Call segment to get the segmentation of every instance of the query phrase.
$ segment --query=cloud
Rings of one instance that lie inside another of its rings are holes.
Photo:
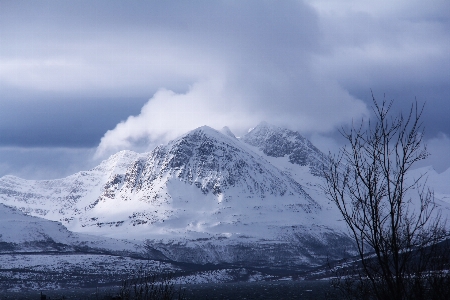
[[[71,47],[62,55],[51,53],[41,56],[31,55],[27,57],[0,57],[0,84],[6,87],[41,92],[62,92],[68,94],[83,94],[89,96],[96,95],[109,96],[113,95],[140,96],[158,88],[163,85],[168,85],[175,88],[186,88],[188,83],[213,70],[209,68],[207,55],[199,55],[195,53],[189,53],[189,45],[184,45],[180,42],[177,47],[164,45],[165,41],[160,38],[147,35],[140,38],[127,37],[122,40],[90,41],[82,41],[80,45]],[[219,67],[219,61],[215,60],[215,68]],[[114,49],[109,52],[105,49]]]
[[[39,148],[15,147],[0,147],[0,177],[6,175],[13,175],[21,178],[33,180],[44,180],[62,178],[73,174],[82,170],[87,170],[96,166],[99,161],[92,159],[96,149],[91,148],[73,148],[43,147]]]
[[[365,105],[351,97],[331,82],[315,82],[310,79],[298,85],[302,98],[297,101],[293,101],[282,92],[269,99],[258,91],[251,93],[220,80],[201,81],[195,84],[185,93],[181,94],[165,89],[158,91],[143,107],[139,115],[130,117],[126,120],[117,124],[115,128],[106,132],[97,148],[96,157],[101,157],[124,149],[143,150],[149,150],[158,143],[164,143],[188,131],[204,125],[218,129],[228,125],[237,135],[241,135],[249,128],[264,120],[274,124],[286,126],[305,132],[326,132],[334,129],[336,125],[344,123],[354,117],[360,117],[366,113]],[[319,88],[320,92],[315,91]]]
[[[254,124],[255,120],[248,116],[246,111],[240,109],[241,98],[237,95],[233,95],[231,91],[225,91],[223,85],[220,81],[207,81],[194,84],[186,93],[180,94],[164,89],[159,90],[143,107],[139,115],[129,117],[104,135],[97,150],[97,157],[124,149],[140,149],[146,150],[159,142],[166,142],[189,130],[206,124],[213,127],[220,128],[230,123],[238,127],[244,127]]]
[[[194,3],[170,2],[159,4],[143,1],[122,5],[118,2],[98,1],[94,5],[89,1],[78,1],[76,5],[66,2],[56,4],[44,1],[41,5],[28,7],[20,1],[7,5],[0,13],[0,26],[5,29],[0,34],[5,44],[0,57],[0,85],[11,88],[72,93],[112,95],[143,95],[162,87],[180,90],[200,80],[211,77],[226,70],[228,63],[239,64],[251,68],[267,59],[276,64],[289,62],[289,57],[281,56],[280,50],[294,52],[317,48],[315,15],[309,7],[298,1],[287,1],[282,3],[251,1],[241,3],[198,1]],[[289,29],[290,35],[284,34]]]
[[[339,85],[352,95],[370,104],[370,88],[379,99],[384,94],[390,99],[395,99],[397,112],[408,108],[416,97],[420,103],[427,102],[424,118],[430,137],[442,132],[449,133],[450,121],[442,107],[448,107],[448,95],[450,91],[450,84],[448,80],[448,71],[450,67],[450,44],[446,41],[450,40],[450,1],[434,0],[427,2],[415,0],[383,1],[345,0],[340,1],[324,0],[313,0],[308,1],[318,12],[322,38],[323,52],[316,52],[312,69],[323,76],[336,79]]]
[[[449,136],[443,133],[441,133],[436,136],[426,141],[427,149],[430,155],[426,160],[420,163],[420,166],[427,166],[432,165],[437,172],[442,172],[446,170],[450,167],[450,140]]]
[[[218,128],[226,125],[239,134],[263,120],[279,125],[284,125],[303,132],[328,132],[354,118],[359,118],[367,113],[366,105],[341,88],[335,78],[328,77],[314,70],[314,53],[321,50],[317,13],[309,6],[297,1],[277,3],[269,1],[263,3],[250,1],[241,3],[220,2],[215,4],[206,4],[208,14],[202,14],[206,8],[185,8],[181,14],[175,7],[174,12],[163,11],[174,21],[161,20],[157,31],[152,31],[152,25],[140,43],[133,39],[132,45],[141,50],[130,50],[134,59],[142,64],[137,71],[137,85],[144,78],[150,82],[155,81],[162,87],[143,108],[139,115],[131,116],[104,135],[98,148],[97,156],[123,149],[141,149],[146,145],[168,140],[196,127],[206,125]],[[190,83],[184,92],[171,87],[178,80]],[[127,61],[129,52],[123,51],[128,54],[121,61]],[[179,24],[185,25],[187,29],[179,28]],[[117,80],[110,80],[112,86]],[[166,78],[159,82],[158,77]]]
[[[385,92],[388,99],[395,98],[399,112],[417,96],[420,102],[428,102],[423,119],[431,137],[442,131],[449,136],[450,120],[446,114],[450,89],[447,72],[450,67],[450,1],[444,0],[420,1],[416,0],[380,1],[353,0],[229,1],[135,1],[128,3],[117,1],[81,1],[76,2],[60,1],[42,1],[38,4],[21,1],[6,1],[0,12],[0,37],[2,44],[0,51],[0,104],[27,99],[43,105],[50,114],[34,114],[36,105],[6,106],[5,114],[24,121],[0,121],[1,144],[37,146],[66,146],[91,147],[102,138],[96,153],[100,156],[121,149],[145,149],[156,143],[168,140],[186,131],[205,124],[218,128],[227,124],[238,135],[262,120],[292,128],[314,136],[324,144],[333,145],[332,141],[320,137],[330,137],[336,128],[368,114],[367,105],[371,105],[370,88],[377,97]],[[76,108],[75,99],[85,99],[77,105],[88,108],[87,102],[102,103],[91,110],[75,109],[73,120],[57,113],[58,106],[44,100],[48,95],[72,108]],[[113,113],[115,107],[134,106],[126,112]],[[131,103],[131,98],[142,100]]]

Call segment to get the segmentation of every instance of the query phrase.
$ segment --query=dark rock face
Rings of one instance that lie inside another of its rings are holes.
[[[308,140],[297,132],[288,129],[276,127],[263,122],[243,137],[243,141],[253,146],[257,147],[268,156],[275,157],[281,157],[288,156],[289,160],[292,164],[297,164],[303,166],[309,166],[312,174],[318,176],[322,176],[322,171],[327,162],[327,157]]]

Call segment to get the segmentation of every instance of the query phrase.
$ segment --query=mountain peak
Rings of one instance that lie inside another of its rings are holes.
[[[229,128],[228,126],[224,126],[221,130],[221,134],[222,133],[226,135],[235,139],[236,139],[236,137],[233,133]]]
[[[240,186],[244,194],[251,190],[259,196],[266,194],[283,194],[288,192],[304,194],[301,186],[291,182],[287,184],[281,182],[284,175],[278,173],[280,171],[258,157],[247,152],[246,148],[227,127],[220,132],[207,126],[202,126],[177,139],[164,148],[158,149],[154,156],[161,158],[151,164],[161,165],[160,170],[175,174],[180,180],[200,187],[203,192],[207,193],[211,191],[217,195],[231,187]],[[262,177],[266,182],[258,182]]]
[[[309,166],[312,174],[320,176],[321,175],[323,167],[327,160],[326,156],[319,150],[308,140],[299,133],[286,128],[279,127],[269,124],[266,122],[262,122],[243,137],[243,141],[248,144],[256,147],[266,155],[272,157],[283,157],[287,156],[292,164],[297,164],[303,166]]]
[[[280,128],[276,126],[265,121],[261,121],[258,125],[250,130],[249,129],[249,133],[256,130],[256,131],[265,130],[274,129],[278,129]]]
[[[272,135],[276,133],[280,134],[285,133],[289,133],[289,135],[293,135],[291,134],[294,133],[299,136],[303,137],[297,132],[284,127],[272,124],[265,121],[261,121],[257,126],[248,131],[249,132],[245,135],[248,137],[253,136],[263,136]]]
[[[181,136],[181,140],[184,137],[188,136],[197,135],[204,135],[212,137],[219,138],[224,135],[223,134],[223,133],[213,128],[206,125],[203,125],[203,126],[196,128]]]

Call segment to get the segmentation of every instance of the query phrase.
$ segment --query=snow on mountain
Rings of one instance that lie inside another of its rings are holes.
[[[263,122],[256,127],[251,129],[242,139],[247,149],[259,155],[292,179],[301,184],[305,192],[320,203],[321,207],[321,211],[317,218],[320,222],[314,221],[311,225],[319,223],[327,227],[336,229],[337,232],[346,232],[346,228],[344,222],[337,221],[340,214],[335,205],[328,200],[321,187],[324,183],[324,179],[322,175],[323,168],[327,163],[328,158],[309,141],[298,133],[285,128],[282,128]]]
[[[297,132],[262,123],[239,139],[226,127],[218,131],[204,125],[150,152],[141,154],[130,151],[122,151],[112,156],[93,169],[55,180],[25,180],[12,176],[3,176],[0,180],[0,251],[16,250],[75,249],[83,247],[113,251],[123,250],[131,252],[141,249],[144,241],[149,255],[155,258],[194,263],[225,263],[266,267],[275,266],[286,269],[297,266],[309,266],[323,264],[328,259],[341,258],[352,251],[352,242],[346,234],[347,230],[335,206],[327,200],[320,186],[324,183],[321,174],[323,166],[327,164],[327,157]],[[427,171],[429,185],[434,189],[438,206],[450,212],[450,169],[440,175],[431,169],[423,168],[411,171],[410,178],[416,178]]]
[[[59,180],[36,181],[7,176],[0,178],[0,202],[18,209],[27,214],[60,222],[71,231],[120,238],[148,239],[157,251],[174,260],[202,263],[211,262],[261,261],[282,264],[287,262],[307,265],[322,262],[330,254],[337,257],[349,249],[350,242],[346,236],[343,224],[337,220],[336,210],[325,199],[319,187],[321,166],[326,162],[326,157],[306,139],[296,132],[264,124],[260,124],[242,139],[237,139],[228,128],[217,131],[206,126],[196,129],[165,145],[159,146],[149,153],[138,154],[130,151],[122,151],[112,156],[90,171],[81,172]]]
[[[8,175],[0,178],[0,202],[10,206],[16,207],[27,214],[44,217],[51,220],[64,221],[61,217],[69,215],[91,203],[91,199],[98,197],[102,190],[105,182],[112,176],[117,173],[121,173],[127,167],[129,162],[135,159],[139,154],[129,151],[121,151],[108,159],[92,170],[80,172],[62,179],[50,180],[26,180],[13,176]]]

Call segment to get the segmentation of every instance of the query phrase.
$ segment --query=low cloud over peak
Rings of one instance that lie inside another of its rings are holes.
[[[303,99],[293,101],[285,96],[283,92],[273,101],[262,95],[256,90],[252,93],[224,83],[220,81],[203,81],[195,84],[185,93],[177,93],[164,89],[159,90],[143,107],[139,115],[129,117],[116,125],[114,129],[107,131],[101,140],[96,153],[96,157],[102,157],[124,149],[149,150],[157,144],[166,142],[188,131],[206,124],[214,128],[230,127],[232,131],[240,135],[262,120],[266,120],[271,123],[287,126],[307,133],[316,132],[320,133],[329,132],[337,126],[344,124],[349,119],[360,117],[367,113],[365,104],[353,98],[337,87],[332,85],[320,86],[322,92],[316,93],[317,83],[309,81],[310,88],[304,87]],[[333,97],[340,97],[338,101]]]

